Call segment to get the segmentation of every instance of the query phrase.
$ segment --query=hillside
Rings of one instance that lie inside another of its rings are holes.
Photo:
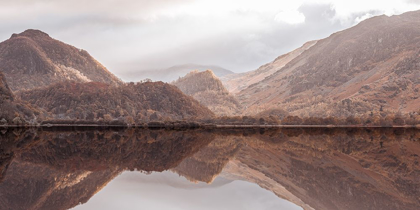
[[[95,82],[84,83],[68,82],[63,82],[44,88],[40,88],[20,93],[19,96],[24,100],[41,108],[46,110],[54,119],[69,119],[104,120],[108,121],[119,118],[131,121],[131,117],[140,122],[144,122],[156,120],[177,120],[190,118],[209,117],[215,116],[210,110],[200,104],[192,98],[185,95],[176,87],[162,82],[130,83],[118,87],[107,84]]]
[[[231,71],[218,66],[207,65],[189,64],[185,64],[183,65],[179,65],[170,67],[166,69],[150,70],[132,72],[127,76],[127,80],[133,81],[133,80],[137,81],[147,79],[151,79],[152,81],[156,81],[171,82],[176,80],[181,77],[185,76],[188,73],[194,70],[203,71],[210,69],[214,72],[214,74],[220,77],[227,75],[235,73]]]
[[[225,86],[230,92],[235,94],[248,87],[249,86],[259,82],[284,67],[285,65],[305,51],[309,49],[314,45],[315,45],[317,41],[311,41],[306,43],[301,47],[289,53],[282,55],[277,58],[272,62],[264,65],[257,69],[258,70],[243,73],[235,74],[231,74],[221,77],[222,82]]]
[[[191,96],[218,115],[232,115],[240,113],[240,106],[238,102],[235,97],[230,94],[216,75],[210,70],[207,70],[203,72],[193,71],[189,73],[184,77],[180,78],[171,84],[176,86],[184,93]]]
[[[245,114],[254,114],[263,110],[280,108],[295,115],[306,116],[332,116],[343,117],[354,115],[368,114],[372,112],[388,111],[393,112],[410,112],[419,110],[420,100],[419,96],[420,86],[420,11],[390,17],[379,16],[364,21],[354,27],[334,34],[327,38],[318,41],[311,47],[286,64],[285,66],[261,81],[244,89],[237,94],[238,98],[243,106],[247,107]],[[276,68],[274,62],[260,68]]]
[[[0,70],[0,120],[6,120],[6,122],[0,122],[0,125],[5,123],[12,124],[19,124],[24,122],[22,121],[30,121],[36,118],[34,113],[39,114],[37,110],[25,103],[19,100],[15,99],[15,98],[8,85],[4,76]]]
[[[0,71],[2,71],[6,78],[12,91],[32,89],[32,88],[48,86],[57,82],[70,80],[78,82],[100,82],[115,85],[123,84],[122,82],[85,51],[51,38],[48,34],[38,30],[27,30],[19,34],[13,34],[10,39],[0,43]]]

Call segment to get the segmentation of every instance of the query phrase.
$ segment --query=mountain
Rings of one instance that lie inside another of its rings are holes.
[[[29,29],[19,34],[13,34],[10,39],[0,43],[0,70],[5,76],[12,91],[32,89],[38,87],[44,87],[57,82],[70,80],[78,82],[100,82],[115,85],[123,84],[122,82],[91,56],[85,50],[79,49],[54,39],[42,31]]]
[[[126,118],[132,117],[139,122],[144,122],[156,120],[177,120],[191,118],[211,117],[215,115],[208,109],[189,96],[184,95],[179,89],[172,85],[161,82],[130,83],[118,86],[111,85],[97,82],[81,83],[70,81],[55,84],[49,87],[33,89],[28,91],[20,92],[20,98],[45,110],[54,118],[59,119],[75,119],[98,120],[102,119],[109,120],[120,118],[132,121]]]
[[[170,67],[170,68],[158,70],[150,70],[134,72],[130,72],[129,77],[126,78],[131,81],[134,80],[140,81],[138,80],[150,79],[154,81],[172,82],[172,81],[176,80],[181,77],[194,70],[203,71],[210,69],[214,72],[214,74],[220,77],[235,73],[231,71],[218,66],[207,65],[189,64],[185,64],[183,65],[179,65]]]
[[[248,72],[235,74],[231,74],[221,77],[221,79],[226,88],[232,93],[237,93],[246,88],[261,81],[267,77],[274,73],[283,67],[292,60],[294,59],[305,51],[309,49],[316,44],[317,41],[311,41],[306,43],[301,47],[289,53],[282,55],[278,57],[272,62],[264,65],[257,69],[258,70]]]
[[[280,108],[294,115],[307,116],[331,116],[344,117],[352,115],[360,115],[383,111],[398,112],[408,112],[417,111],[420,103],[419,93],[420,89],[420,10],[390,17],[380,16],[366,20],[351,28],[334,34],[327,38],[318,41],[312,46],[287,63],[284,67],[276,67],[276,62],[267,64],[259,69],[276,69],[276,72],[258,82],[251,85],[237,93],[237,97],[243,106],[247,108],[244,113],[250,114],[259,112],[263,110]]]
[[[184,93],[191,96],[218,115],[232,115],[237,114],[241,111],[240,105],[234,96],[230,94],[216,75],[210,70],[208,70],[201,72],[197,71],[193,71],[189,73],[184,77],[180,78],[171,84],[176,86]]]

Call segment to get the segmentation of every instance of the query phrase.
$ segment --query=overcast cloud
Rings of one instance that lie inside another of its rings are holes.
[[[121,0],[75,0],[71,1],[57,0],[16,0],[10,1],[0,0],[0,40],[6,40],[14,33],[19,33],[29,28],[42,30],[52,37],[88,51],[111,71],[121,77],[125,76],[127,72],[158,68],[164,68],[179,64],[192,63],[218,65],[237,72],[253,70],[282,54],[290,51],[311,40],[324,38],[337,31],[350,27],[367,18],[380,14],[392,15],[414,10],[420,9],[420,0],[387,1],[379,0],[359,0],[347,1],[319,0],[315,1],[303,0],[288,1],[268,0]]]

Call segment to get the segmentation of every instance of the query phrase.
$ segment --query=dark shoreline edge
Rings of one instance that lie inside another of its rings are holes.
[[[272,128],[415,128],[420,129],[420,125],[404,125],[382,126],[374,126],[352,125],[224,125],[204,124],[200,124],[192,126],[182,125],[183,126],[160,125],[111,125],[89,124],[44,124],[42,125],[0,125],[0,128],[44,128],[75,127],[98,128],[141,128],[148,129],[146,128],[159,129],[214,129],[239,129]]]

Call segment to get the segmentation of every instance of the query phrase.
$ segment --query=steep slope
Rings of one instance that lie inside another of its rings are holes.
[[[0,70],[0,120],[4,119],[8,122],[0,122],[1,125],[6,123],[11,124],[23,123],[23,121],[30,121],[36,119],[35,114],[39,114],[37,110],[25,103],[19,100],[15,99],[15,98],[8,85],[4,76]]]
[[[192,98],[183,94],[179,89],[174,86],[162,82],[130,83],[116,87],[108,84],[91,82],[87,83],[63,82],[44,88],[36,89],[20,93],[20,97],[24,100],[41,108],[51,113],[54,118],[65,119],[76,119],[97,120],[101,119],[110,120],[123,117],[125,118],[130,116],[139,121],[160,120],[176,120],[189,118],[210,117],[215,116],[212,112]]]
[[[0,43],[0,69],[4,74],[12,91],[29,89],[51,85],[56,82],[70,80],[80,82],[88,82],[92,81],[105,83],[115,85],[121,84],[121,81],[111,73],[103,66],[85,51],[51,38],[48,34],[38,30],[27,30],[19,34],[13,34],[10,39]]]
[[[235,97],[232,96],[226,89],[221,82],[211,70],[207,70],[203,72],[193,71],[189,73],[184,77],[180,78],[171,84],[176,86],[184,93],[191,96],[218,115],[231,115],[238,114],[241,108]]]
[[[189,64],[185,64],[183,65],[179,65],[170,67],[170,68],[158,70],[150,70],[131,72],[129,76],[128,80],[133,80],[133,79],[137,81],[146,79],[150,79],[154,81],[172,82],[172,81],[176,80],[181,77],[194,70],[203,71],[210,69],[214,72],[214,74],[220,77],[235,73],[231,71],[218,66],[207,65]]]
[[[304,52],[309,49],[314,45],[315,45],[317,41],[311,41],[306,43],[301,47],[289,53],[282,55],[277,58],[272,62],[264,65],[257,69],[257,70],[244,73],[235,74],[231,74],[221,77],[222,82],[225,86],[230,92],[235,94],[248,87],[249,86],[259,82],[271,75],[282,68],[288,63]]]
[[[323,116],[345,116],[369,113],[374,110],[380,110],[408,112],[418,110],[420,102],[419,94],[420,88],[420,10],[390,17],[384,16],[375,17],[362,22],[355,27],[336,33],[325,39],[321,40],[291,61],[285,66],[260,82],[252,85],[238,93],[238,98],[247,109],[246,113],[255,113],[260,110],[274,108],[282,108],[293,114],[304,116],[310,115]]]

